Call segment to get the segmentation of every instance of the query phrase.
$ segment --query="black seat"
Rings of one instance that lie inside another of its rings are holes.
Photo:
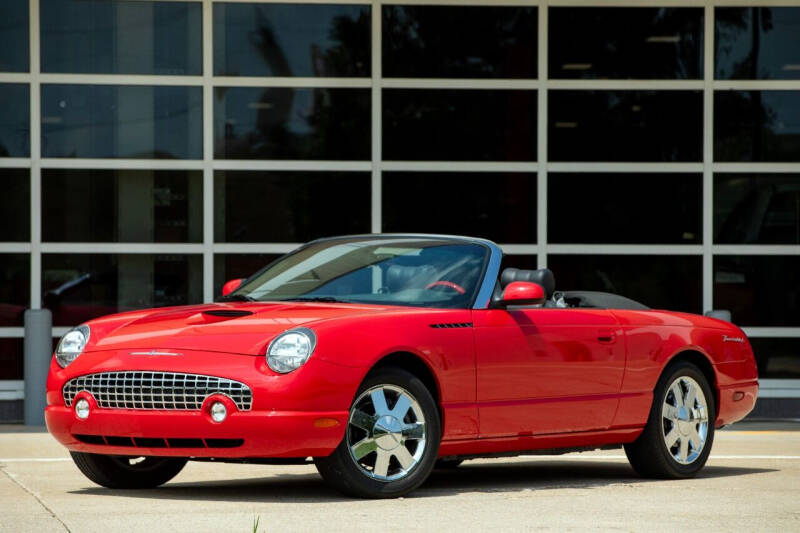
[[[555,290],[555,280],[553,272],[548,269],[528,270],[512,268],[507,268],[502,271],[499,279],[501,290],[505,288],[510,283],[518,281],[522,281],[536,283],[543,287],[546,299],[550,300]]]
[[[392,293],[411,288],[423,288],[428,279],[436,270],[430,265],[422,265],[418,266],[394,264],[387,269],[384,284],[388,290]],[[423,285],[418,287],[422,283]]]

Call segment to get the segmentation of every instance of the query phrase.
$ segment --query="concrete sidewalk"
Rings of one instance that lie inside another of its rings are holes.
[[[328,489],[312,466],[263,466],[190,463],[179,476],[159,489],[140,491],[112,491],[92,485],[73,465],[67,452],[45,432],[0,432],[0,531],[92,531],[103,532],[132,531],[253,532],[254,520],[259,519],[259,531],[376,531],[387,530],[420,531],[618,530],[633,531],[800,531],[800,431],[785,425],[764,430],[752,425],[741,425],[718,432],[710,462],[697,479],[676,481],[641,480],[630,468],[621,450],[552,456],[469,461],[456,471],[436,472],[423,487],[405,499],[376,501],[350,500]]]

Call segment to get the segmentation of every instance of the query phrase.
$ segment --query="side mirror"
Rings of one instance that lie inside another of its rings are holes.
[[[508,284],[504,290],[501,298],[497,305],[500,307],[531,305],[539,305],[544,303],[545,299],[545,295],[544,288],[540,285],[531,282],[517,281]]]
[[[234,291],[240,287],[244,280],[242,277],[238,279],[234,279],[227,282],[223,285],[222,290],[222,296],[226,296]]]

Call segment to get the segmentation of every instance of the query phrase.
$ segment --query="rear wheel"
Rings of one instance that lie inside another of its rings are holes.
[[[352,496],[367,498],[390,498],[403,496],[423,483],[433,468],[438,451],[441,432],[437,406],[429,390],[417,377],[401,369],[388,368],[378,370],[366,378],[359,390],[351,407],[348,425],[344,439],[330,456],[315,458],[315,465],[324,479],[337,490]]]
[[[77,452],[71,452],[72,459],[76,465],[87,478],[102,486],[114,489],[138,489],[153,488],[163,484],[175,477],[187,463],[187,459],[181,458],[159,457],[135,457],[104,455]]]
[[[656,388],[648,422],[643,432],[637,440],[625,446],[626,454],[634,470],[645,477],[668,478],[692,478],[706,463],[713,443],[714,431],[714,422],[716,414],[713,394],[705,375],[694,365],[684,360],[668,367],[660,379]]]

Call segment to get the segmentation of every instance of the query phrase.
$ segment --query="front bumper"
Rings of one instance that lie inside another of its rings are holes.
[[[118,352],[84,353],[64,370],[53,361],[48,379],[45,418],[48,429],[57,440],[72,451],[114,455],[133,455],[232,458],[291,458],[329,455],[342,440],[347,423],[349,406],[363,376],[364,369],[340,366],[314,357],[297,371],[281,376],[267,368],[263,357],[184,350],[180,357],[144,357]],[[246,384],[252,391],[251,410],[239,410],[230,401],[226,420],[220,423],[212,421],[206,410],[173,410],[100,408],[87,392],[79,392],[75,399],[86,396],[92,407],[86,419],[77,418],[74,409],[65,404],[62,392],[64,384],[76,376],[115,371],[183,372],[228,378]]]
[[[86,420],[79,420],[72,409],[65,406],[48,406],[45,411],[46,424],[52,435],[69,450],[110,455],[135,455],[243,458],[252,457],[288,458],[329,455],[341,441],[348,416],[347,411],[302,412],[290,411],[268,411],[233,412],[223,423],[214,423],[202,412],[156,411],[140,411],[109,409],[93,409]],[[112,444],[91,444],[78,439],[96,436]],[[334,420],[338,423],[332,427],[317,427],[317,420]],[[136,445],[149,440],[162,440],[164,444],[154,447]],[[236,446],[216,447],[219,441],[242,442]],[[128,442],[121,446],[113,443]]]

